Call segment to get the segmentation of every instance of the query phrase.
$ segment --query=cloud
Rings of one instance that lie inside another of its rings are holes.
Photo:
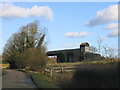
[[[118,23],[112,23],[104,27],[104,29],[113,29],[118,28]]]
[[[118,37],[118,31],[120,28],[118,30],[118,23],[113,23],[111,24],[110,24],[104,27],[104,29],[112,29],[112,31],[106,36],[109,37]]]
[[[2,12],[1,13],[3,14],[0,14],[0,17],[9,18],[16,18],[14,17],[21,18],[36,17],[44,17],[50,20],[52,20],[53,16],[53,14],[51,8],[47,6],[39,6],[41,7],[36,6],[36,5],[31,8],[26,8],[15,6],[12,4],[0,4],[0,8],[2,8]]]
[[[117,37],[118,35],[118,29],[114,30],[112,30],[108,35],[108,37]]]
[[[77,32],[69,32],[65,34],[64,37],[74,37],[72,38],[80,37],[84,37],[92,35],[90,34],[92,33],[84,32],[79,32],[81,33]]]
[[[99,10],[96,15],[96,17],[92,19],[92,20],[87,22],[86,25],[89,26],[93,26],[101,24],[103,24],[113,21],[117,21],[118,19],[118,5],[113,5],[109,6],[109,7],[102,10]]]

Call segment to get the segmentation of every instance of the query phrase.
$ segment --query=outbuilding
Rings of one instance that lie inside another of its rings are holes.
[[[100,59],[100,54],[92,53],[89,51],[89,46],[88,42],[84,42],[86,43],[81,43],[80,46],[80,48],[74,49],[68,49],[62,50],[52,51],[48,51],[47,54],[49,56],[57,56],[57,61],[58,63],[65,62],[76,62],[86,60],[95,60]]]

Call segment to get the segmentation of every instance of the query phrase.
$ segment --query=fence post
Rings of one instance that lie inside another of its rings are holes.
[[[63,72],[63,66],[61,69],[61,72]]]

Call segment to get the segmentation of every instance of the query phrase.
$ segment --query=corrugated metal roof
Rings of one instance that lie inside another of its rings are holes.
[[[47,55],[56,55],[63,52],[68,52],[66,53],[71,52],[72,52],[76,50],[80,50],[80,48],[76,48],[78,49],[66,49],[62,50],[50,51],[47,52]]]

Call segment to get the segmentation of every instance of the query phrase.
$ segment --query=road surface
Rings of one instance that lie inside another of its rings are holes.
[[[29,77],[23,72],[12,70],[5,70],[7,73],[3,75],[2,80],[2,88],[36,88],[36,87],[30,78],[31,77]]]

